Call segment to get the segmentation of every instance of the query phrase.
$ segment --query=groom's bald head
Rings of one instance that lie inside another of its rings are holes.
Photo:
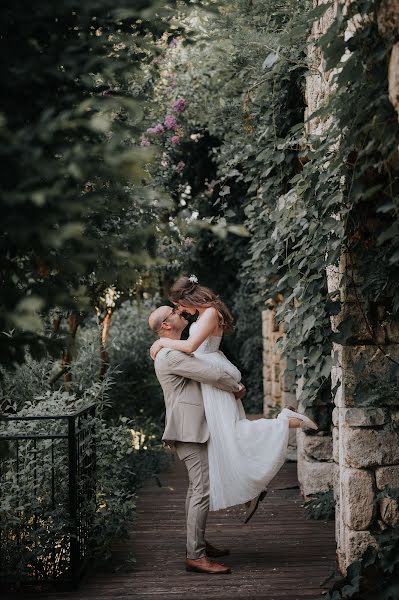
[[[180,339],[181,334],[188,322],[183,318],[178,310],[168,306],[160,306],[150,314],[148,322],[152,331],[161,337],[169,337],[173,339]]]
[[[155,310],[150,314],[148,322],[151,329],[156,333],[158,332],[161,327],[164,320],[168,318],[172,310],[170,306],[161,306]]]

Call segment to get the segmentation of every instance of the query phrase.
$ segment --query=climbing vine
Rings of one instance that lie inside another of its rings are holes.
[[[185,98],[184,126],[174,128],[179,141],[164,148],[163,180],[168,185],[178,177],[185,214],[193,214],[205,192],[219,211],[211,225],[226,227],[244,214],[243,222],[251,237],[238,273],[254,306],[263,307],[270,301],[277,304],[277,318],[284,320],[287,335],[279,343],[288,360],[288,367],[303,384],[301,399],[308,410],[315,412],[322,428],[330,428],[332,406],[330,372],[335,359],[332,342],[349,343],[356,338],[378,346],[378,326],[398,313],[399,255],[397,146],[399,135],[397,116],[388,98],[387,67],[392,41],[383,38],[378,29],[375,0],[357,1],[338,6],[326,33],[312,43],[313,52],[308,51],[312,23],[333,9],[329,2],[314,8],[311,2],[238,0],[221,6],[218,16],[200,16],[191,23],[195,44],[182,48],[178,39],[165,59],[165,73],[175,98]],[[212,135],[213,143],[209,149],[217,169],[215,177],[196,195],[186,194],[189,175],[185,170],[182,148],[185,140],[194,139]],[[329,318],[340,314],[342,298],[328,288],[326,271],[330,267],[342,277],[341,283],[351,288],[363,313],[366,329],[363,340],[350,314],[344,314],[334,332]],[[330,93],[311,117],[305,101],[306,76],[324,76],[316,59],[321,53],[325,71],[330,79]],[[165,98],[165,86],[158,88],[158,107]],[[343,254],[347,262],[346,276],[339,272]],[[309,131],[310,118],[320,126]]]

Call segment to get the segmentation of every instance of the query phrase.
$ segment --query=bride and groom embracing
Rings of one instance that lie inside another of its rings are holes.
[[[317,425],[307,417],[289,408],[284,408],[275,419],[247,420],[241,400],[247,391],[241,381],[241,374],[219,349],[223,334],[232,331],[233,319],[229,309],[210,289],[199,284],[195,275],[179,278],[169,291],[169,299],[174,306],[161,306],[150,314],[149,326],[159,337],[150,350],[155,366],[156,375],[163,389],[166,411],[164,441],[174,447],[179,459],[184,462],[188,472],[189,482],[185,508],[187,524],[186,570],[211,574],[226,574],[231,572],[229,567],[208,560],[228,554],[228,550],[217,549],[204,539],[208,512],[246,503],[247,507],[245,522],[249,521],[266,493],[266,487],[284,464],[290,428],[307,427],[317,429]],[[188,323],[183,313],[194,315],[198,312],[198,320],[191,325],[188,340],[181,340],[181,335]]]

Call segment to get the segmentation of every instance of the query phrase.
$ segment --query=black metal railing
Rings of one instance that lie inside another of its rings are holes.
[[[0,584],[2,588],[10,589],[32,584],[36,587],[50,583],[77,586],[88,562],[90,551],[90,535],[96,508],[95,488],[96,484],[96,460],[94,426],[95,404],[73,413],[65,415],[19,416],[0,416]]]

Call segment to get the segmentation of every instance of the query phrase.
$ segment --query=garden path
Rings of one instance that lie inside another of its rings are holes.
[[[232,568],[232,574],[225,576],[210,576],[185,572],[184,566],[185,527],[184,502],[187,484],[185,467],[177,460],[172,469],[160,476],[161,488],[153,478],[141,489],[137,507],[137,518],[129,528],[130,540],[124,540],[115,546],[115,558],[117,562],[125,561],[125,567],[115,572],[102,572],[96,575],[90,575],[77,592],[40,595],[40,599],[59,600],[201,600],[317,600],[322,598],[324,590],[329,588],[336,577],[334,524],[305,519],[296,474],[296,463],[287,462],[269,487],[269,493],[248,525],[242,523],[243,507],[209,514],[207,538],[216,545],[230,548],[232,554],[222,560]],[[137,562],[129,564],[129,556],[134,556]]]

